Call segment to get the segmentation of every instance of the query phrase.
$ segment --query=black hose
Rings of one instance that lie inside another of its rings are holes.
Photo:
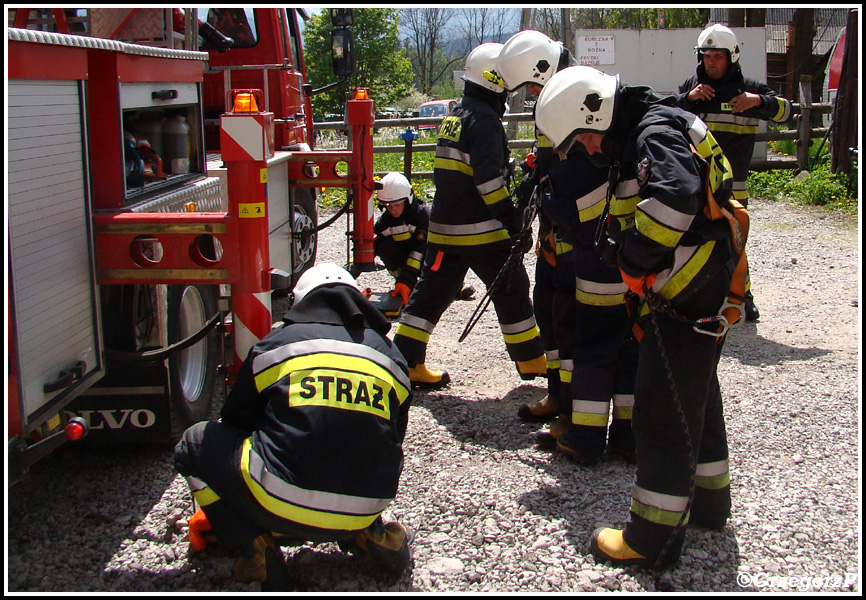
[[[220,313],[217,313],[197,332],[186,338],[167,347],[156,350],[141,352],[130,352],[117,350],[106,348],[105,353],[108,358],[124,362],[136,364],[142,363],[149,364],[157,364],[167,359],[171,356],[184,350],[194,345],[203,339],[220,321]]]

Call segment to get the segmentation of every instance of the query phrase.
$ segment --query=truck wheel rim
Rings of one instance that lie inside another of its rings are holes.
[[[178,354],[180,379],[183,393],[188,402],[194,402],[198,400],[204,385],[207,346],[206,338]],[[179,339],[184,339],[200,331],[206,322],[204,310],[204,304],[200,293],[195,287],[189,286],[184,290],[180,305],[179,318]]]
[[[298,261],[295,271],[300,271],[307,262],[311,260],[315,247],[314,236],[303,237],[305,236],[298,236],[294,243],[295,254]],[[293,231],[296,233],[302,233],[314,229],[314,224],[312,220],[302,208],[296,206],[294,218],[294,224]]]

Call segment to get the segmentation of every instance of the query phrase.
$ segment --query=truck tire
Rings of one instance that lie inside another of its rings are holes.
[[[172,441],[179,439],[185,429],[196,423],[210,418],[216,396],[222,392],[217,389],[220,378],[218,370],[220,359],[220,331],[215,327],[206,337],[194,345],[173,355],[168,359]],[[182,340],[201,330],[208,320],[215,315],[218,309],[218,287],[205,285],[169,285],[167,292],[167,331],[169,345]]]
[[[293,245],[291,249],[291,255],[293,259],[293,269],[292,278],[295,283],[300,275],[315,263],[317,251],[318,234],[315,230],[318,223],[318,211],[315,190],[307,188],[297,188],[292,191],[294,195],[294,212],[292,220]],[[314,232],[306,236],[301,234],[309,231]]]

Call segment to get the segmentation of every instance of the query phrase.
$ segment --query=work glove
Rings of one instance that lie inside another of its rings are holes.
[[[632,292],[638,295],[643,295],[647,290],[651,289],[657,277],[657,273],[647,273],[646,275],[637,277],[630,276],[621,269],[620,270],[623,280]]]
[[[390,296],[395,297],[399,296],[401,298],[403,307],[407,304],[411,291],[409,287],[405,283],[397,282],[393,290],[391,291]]]

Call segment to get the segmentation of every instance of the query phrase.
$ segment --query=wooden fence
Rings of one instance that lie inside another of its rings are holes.
[[[763,171],[777,169],[809,169],[808,149],[811,138],[827,138],[830,127],[812,127],[812,116],[832,113],[832,103],[807,103],[793,104],[793,118],[797,124],[797,128],[784,131],[771,131],[757,133],[757,141],[796,140],[797,156],[775,156],[758,159],[753,158],[750,168],[754,171]],[[374,146],[374,154],[404,153],[404,174],[410,179],[432,179],[432,171],[412,171],[412,155],[417,152],[434,152],[436,147],[435,143],[415,144],[413,135],[402,135],[404,140],[402,145]],[[379,131],[388,128],[402,129],[406,133],[410,134],[422,126],[438,126],[444,117],[430,117],[426,118],[382,119],[374,121],[374,130]],[[502,120],[508,124],[513,123],[534,122],[533,113],[506,114]],[[344,122],[319,122],[314,124],[314,129],[318,132],[331,130],[343,131],[347,128]],[[533,147],[535,139],[510,139],[507,146],[512,149],[528,149]],[[381,176],[385,173],[375,173]]]

